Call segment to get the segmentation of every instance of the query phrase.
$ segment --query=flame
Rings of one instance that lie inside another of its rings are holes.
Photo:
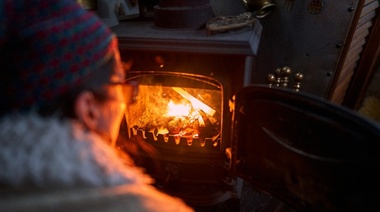
[[[139,85],[139,91],[136,103],[127,106],[126,117],[128,125],[133,129],[140,129],[146,132],[152,132],[154,136],[163,135],[164,141],[169,142],[169,136],[174,136],[176,143],[182,138],[186,138],[189,145],[193,144],[193,139],[200,139],[202,144],[204,138],[210,138],[220,133],[220,129],[217,124],[220,119],[219,113],[215,113],[221,102],[220,91],[215,90],[207,90],[195,88],[181,88],[177,87],[157,86],[145,85]]]
[[[191,102],[191,103],[194,107],[203,111],[211,116],[215,116],[214,115],[216,111],[210,107],[208,105],[197,99],[193,96],[187,92],[183,89],[178,87],[172,87],[172,89],[182,96],[184,98]]]
[[[191,109],[191,105],[187,104],[175,104],[171,99],[168,103],[168,111],[166,115],[169,116],[175,116],[179,117],[183,116],[185,117],[189,116]]]

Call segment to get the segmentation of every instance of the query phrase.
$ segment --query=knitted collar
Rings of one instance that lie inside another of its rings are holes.
[[[130,159],[121,159],[114,149],[105,142],[101,137],[96,134],[84,129],[81,124],[75,121],[69,120],[62,121],[57,118],[42,118],[35,114],[29,114],[24,116],[14,115],[5,116],[0,119],[0,183],[4,183],[12,186],[19,187],[28,183],[38,187],[71,187],[80,185],[83,186],[105,186],[125,184],[148,184],[152,182],[151,178],[143,173],[142,169],[133,166]]]

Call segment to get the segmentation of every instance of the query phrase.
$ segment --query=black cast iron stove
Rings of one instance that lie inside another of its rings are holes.
[[[255,58],[260,40],[261,26],[257,20],[253,25],[238,29],[210,35],[204,26],[208,19],[212,18],[208,1],[200,0],[198,1],[162,1],[155,8],[158,16],[153,20],[143,20],[139,19],[122,22],[112,28],[118,37],[121,56],[123,61],[132,65],[127,75],[127,80],[139,83],[139,91],[136,104],[132,105],[126,115],[128,133],[130,137],[137,136],[156,148],[159,154],[154,159],[156,165],[145,164],[145,168],[150,175],[155,178],[157,187],[170,194],[180,197],[193,206],[201,206],[212,205],[234,198],[238,199],[241,191],[241,183],[240,179],[232,175],[229,170],[230,158],[232,115],[229,104],[238,90],[251,83],[252,72],[255,66]],[[200,14],[193,24],[186,21],[192,19],[188,9]],[[183,27],[168,21],[174,19],[187,23]],[[171,13],[161,13],[164,11],[171,11]],[[199,7],[194,2],[200,3]],[[165,23],[169,24],[166,28]]]

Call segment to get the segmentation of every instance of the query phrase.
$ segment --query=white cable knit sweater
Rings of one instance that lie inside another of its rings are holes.
[[[179,199],[171,197],[158,191],[151,185],[152,179],[139,168],[135,167],[125,160],[120,158],[114,150],[98,135],[85,130],[80,124],[73,121],[60,121],[55,118],[42,118],[34,114],[24,116],[5,116],[0,119],[0,185],[5,184],[16,188],[32,184],[41,188],[57,188],[74,189],[79,186],[88,186],[92,188],[99,188],[119,186],[131,188],[124,190],[123,197],[128,198],[124,202],[128,206],[138,210],[132,211],[193,211]],[[0,205],[10,205],[9,201],[0,201]],[[124,211],[130,211],[124,207],[122,207]]]

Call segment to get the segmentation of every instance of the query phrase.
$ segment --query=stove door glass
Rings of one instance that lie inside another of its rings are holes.
[[[188,145],[198,145],[203,146],[209,143],[216,146],[220,140],[222,116],[222,89],[220,84],[213,79],[200,76],[169,73],[151,73],[139,72],[127,80],[131,83],[138,84],[138,91],[135,103],[128,106],[126,117],[127,123],[131,134],[135,135],[141,132],[145,139],[149,139],[156,141],[163,139],[163,142],[167,142],[172,138],[177,145],[184,141]]]

